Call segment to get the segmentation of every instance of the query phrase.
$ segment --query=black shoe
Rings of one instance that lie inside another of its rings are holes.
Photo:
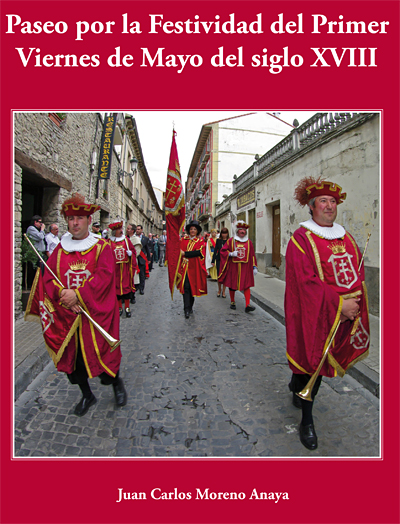
[[[136,298],[134,297],[133,296],[130,300],[130,304],[135,304],[136,302]]]
[[[185,310],[185,317],[187,320],[190,316],[190,314],[189,310]]]
[[[236,307],[235,302],[231,302],[230,307],[230,309],[235,310],[236,310]]]
[[[304,426],[300,423],[299,430],[300,440],[303,445],[308,449],[313,450],[317,449],[318,445],[317,435],[316,434],[315,429],[313,424],[309,424]]]
[[[126,318],[131,318],[131,312],[129,308],[126,308]]]
[[[141,289],[139,293],[141,294],[139,295],[144,295],[144,291],[142,290]]]
[[[92,405],[94,405],[97,401],[96,397],[92,393],[91,397],[87,398],[86,397],[82,397],[80,401],[76,406],[74,412],[75,415],[80,416],[84,416]]]
[[[123,309],[121,308],[119,308],[119,315],[121,318],[123,311]]]
[[[255,307],[248,305],[247,307],[246,305],[245,312],[247,313],[251,312],[255,310]]]
[[[123,384],[122,378],[118,378],[118,382],[115,384],[113,384],[113,387],[115,396],[116,406],[119,407],[126,405],[127,401],[127,394]]]
[[[301,409],[302,407],[302,403],[300,397],[294,392],[293,391],[293,396],[292,403],[294,407]]]

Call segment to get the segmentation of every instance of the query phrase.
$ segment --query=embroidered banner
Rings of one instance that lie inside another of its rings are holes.
[[[169,278],[169,285],[171,293],[171,297],[173,297],[176,275],[180,254],[180,232],[185,222],[185,208],[184,193],[181,178],[177,148],[175,138],[176,133],[173,129],[173,134],[171,148],[167,179],[165,198],[165,205],[167,228],[166,261],[168,266]]]
[[[104,124],[103,134],[101,143],[99,164],[98,173],[98,177],[102,179],[110,179],[111,171],[111,163],[112,157],[115,128],[117,117],[117,113],[113,113],[113,114],[105,117]]]

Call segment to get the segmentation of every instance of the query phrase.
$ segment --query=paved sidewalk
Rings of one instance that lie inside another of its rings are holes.
[[[29,385],[46,366],[52,363],[44,344],[39,323],[25,321],[21,319],[15,322],[15,377],[14,390],[16,399],[26,390]],[[379,397],[380,383],[380,353],[379,318],[370,314],[371,342],[368,358],[357,364],[347,372],[362,385],[377,397]],[[284,298],[285,282],[265,274],[258,273],[255,278],[255,286],[252,290],[251,295],[253,302],[269,313],[284,325]],[[210,293],[213,290],[210,285]]]

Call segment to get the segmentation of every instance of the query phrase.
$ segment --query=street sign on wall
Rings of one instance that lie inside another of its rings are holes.
[[[251,203],[255,202],[255,190],[254,186],[251,190],[242,195],[237,198],[237,209],[238,209],[242,208]]]
[[[115,128],[117,117],[117,113],[113,113],[112,115],[106,116],[104,122],[104,126],[101,144],[98,174],[98,177],[102,179],[110,179],[111,169],[111,165]]]

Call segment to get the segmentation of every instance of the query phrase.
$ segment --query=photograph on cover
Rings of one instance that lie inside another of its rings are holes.
[[[132,111],[123,112],[14,112],[14,246],[14,458],[211,458],[380,457],[380,168],[381,116],[380,112],[302,111]]]

